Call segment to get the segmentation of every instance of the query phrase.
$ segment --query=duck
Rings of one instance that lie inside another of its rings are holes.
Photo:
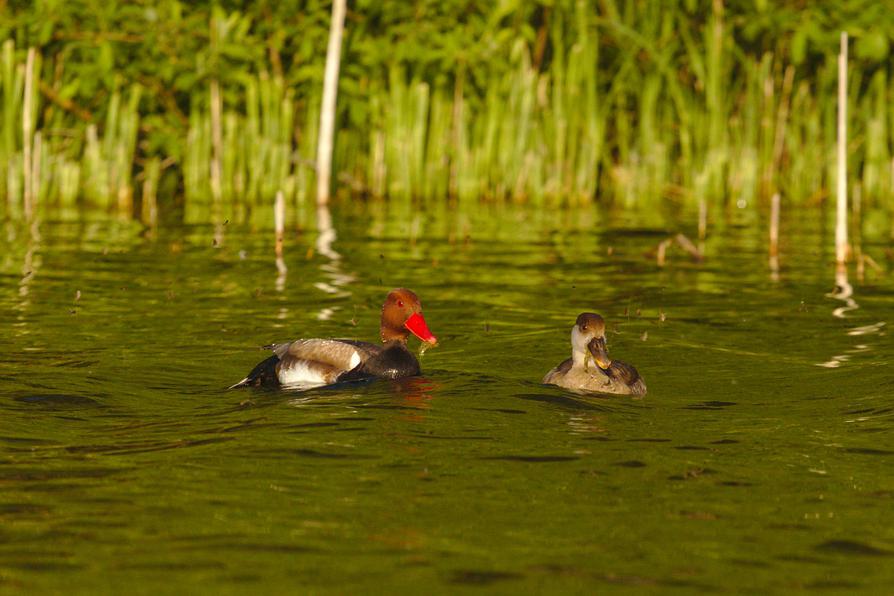
[[[348,381],[382,378],[393,379],[416,376],[421,373],[418,359],[407,349],[407,342],[411,333],[422,341],[427,348],[438,344],[438,340],[431,332],[423,315],[421,302],[414,292],[405,288],[397,288],[388,293],[381,310],[380,333],[381,344],[347,339],[299,339],[285,343],[272,344],[264,347],[273,351],[273,355],[256,365],[246,377],[228,389],[245,387],[290,388],[312,388]]]
[[[555,385],[580,393],[600,393],[642,396],[647,392],[645,382],[633,366],[625,362],[609,359],[605,336],[605,320],[597,313],[584,312],[579,315],[571,332],[572,356],[550,370],[542,380],[542,384]]]

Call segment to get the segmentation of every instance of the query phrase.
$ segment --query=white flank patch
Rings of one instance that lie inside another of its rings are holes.
[[[351,357],[350,361],[349,370],[353,370],[355,368],[360,364],[361,360],[359,353],[356,350]]]
[[[306,384],[315,385],[326,384],[327,381],[322,373],[304,361],[296,360],[287,368],[281,368],[278,375],[279,381],[284,385],[302,385]]]

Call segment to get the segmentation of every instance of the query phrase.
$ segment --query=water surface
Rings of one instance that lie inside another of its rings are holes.
[[[265,224],[166,225],[155,231],[98,217],[72,222],[45,220],[32,228],[6,224],[0,239],[0,589],[11,593],[112,591],[281,592],[456,591],[460,587],[584,593],[596,589],[677,589],[681,591],[886,591],[894,580],[894,393],[888,325],[894,318],[893,282],[884,271],[849,272],[850,297],[835,288],[830,235],[814,213],[784,223],[780,270],[770,271],[761,222],[726,221],[705,243],[702,264],[674,250],[663,268],[656,266],[654,248],[672,232],[652,216],[604,218],[594,211],[536,213],[521,209],[415,213],[377,204],[336,208],[328,230],[325,215],[306,211],[292,223],[280,272],[274,264],[272,234]],[[421,296],[428,324],[442,343],[422,356],[423,377],[293,393],[224,390],[264,357],[261,345],[306,336],[375,338],[381,299],[395,286],[411,287]],[[538,384],[546,371],[568,355],[570,326],[582,310],[598,311],[608,319],[611,354],[636,365],[650,387],[646,399],[583,397]],[[862,246],[887,269],[883,245]]]

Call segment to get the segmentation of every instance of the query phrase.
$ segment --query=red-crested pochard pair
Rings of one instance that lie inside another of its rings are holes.
[[[420,375],[419,360],[406,348],[410,332],[428,345],[437,345],[437,339],[430,331],[422,314],[421,304],[415,293],[401,287],[389,293],[382,308],[380,330],[381,344],[342,339],[304,339],[268,346],[274,354],[260,363],[243,379],[230,388],[251,386],[308,388],[348,381],[379,378],[394,379]],[[601,316],[591,313],[582,313],[572,330],[572,356],[547,373],[542,383],[556,385],[577,392],[584,392],[644,395],[646,391],[644,382],[633,367],[620,361],[609,359],[605,341],[605,323]]]

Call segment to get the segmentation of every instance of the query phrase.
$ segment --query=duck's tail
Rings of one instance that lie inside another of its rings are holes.
[[[273,355],[255,366],[249,374],[245,378],[228,388],[230,390],[245,387],[272,387],[279,386],[279,380],[277,374],[276,366],[280,360],[278,356]]]
[[[638,377],[634,383],[630,385],[631,395],[636,396],[642,396],[646,395],[647,391],[647,387],[641,377]]]
[[[238,388],[243,387],[251,386],[251,377],[246,377],[235,384],[228,387],[227,390],[230,390]]]

